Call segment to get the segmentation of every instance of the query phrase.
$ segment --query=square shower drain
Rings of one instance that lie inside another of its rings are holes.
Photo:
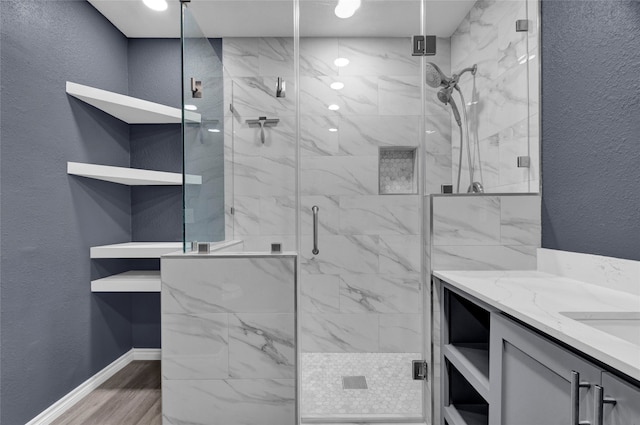
[[[368,389],[368,388],[365,376],[342,376],[343,389]]]

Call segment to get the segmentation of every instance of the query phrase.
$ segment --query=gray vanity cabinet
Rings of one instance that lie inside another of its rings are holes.
[[[601,379],[601,371],[597,368],[574,354],[518,324],[498,314],[493,314],[491,324],[491,341],[490,362],[492,393],[490,404],[490,425],[565,425],[578,423],[573,415],[578,414],[578,421],[588,421],[593,425],[594,401],[594,385],[599,384]],[[583,386],[574,388],[576,400],[572,399],[572,380],[577,384],[582,382]]]
[[[607,372],[602,372],[602,387],[604,391],[604,396],[612,398],[617,401],[615,405],[605,404],[603,410],[603,425],[640,425],[640,388],[632,386],[632,385]]]
[[[504,314],[495,308],[437,279],[435,283],[440,285],[442,305],[441,312],[441,385],[442,425],[640,425],[640,387],[618,377],[605,368]]]

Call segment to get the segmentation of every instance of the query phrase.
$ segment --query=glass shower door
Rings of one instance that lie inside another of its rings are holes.
[[[301,298],[300,309],[300,381],[301,391],[300,410],[302,422],[324,420],[334,421],[419,420],[423,418],[424,382],[412,378],[412,361],[423,359],[423,279],[421,273],[421,185],[419,181],[422,153],[422,57],[412,56],[412,35],[421,33],[421,1],[367,1],[359,2],[345,1],[300,1],[299,79],[300,89],[300,194],[301,238],[299,250]]]
[[[182,57],[183,107],[183,168],[184,178],[183,201],[183,223],[184,249],[189,251],[191,242],[215,242],[225,240],[226,225],[225,202],[233,199],[232,191],[225,187],[224,111],[223,98],[224,84],[222,60],[222,39],[208,39],[203,33],[195,17],[187,6],[182,7]]]

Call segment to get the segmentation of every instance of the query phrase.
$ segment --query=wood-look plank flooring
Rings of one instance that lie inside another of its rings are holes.
[[[161,425],[162,420],[161,411],[161,380],[160,361],[133,361],[88,395],[52,423],[52,425]]]

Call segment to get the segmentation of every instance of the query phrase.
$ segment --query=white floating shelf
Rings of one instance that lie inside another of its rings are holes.
[[[176,108],[116,93],[67,81],[66,84],[66,93],[83,101],[129,124],[150,124],[181,123],[182,117],[182,113],[181,109]],[[201,122],[201,115],[197,113],[189,111],[185,111],[185,119],[194,122]]]
[[[159,258],[163,255],[183,250],[183,246],[182,242],[130,242],[118,244],[90,247],[90,258],[94,259],[103,258]]]
[[[73,175],[96,179],[121,184],[134,186],[139,185],[182,185],[182,174],[177,173],[120,167],[72,162],[68,162],[67,173]],[[186,184],[202,184],[202,177],[195,175],[186,175]]]
[[[91,281],[91,292],[160,292],[161,288],[161,283],[160,272],[156,270],[148,271],[130,271]]]

